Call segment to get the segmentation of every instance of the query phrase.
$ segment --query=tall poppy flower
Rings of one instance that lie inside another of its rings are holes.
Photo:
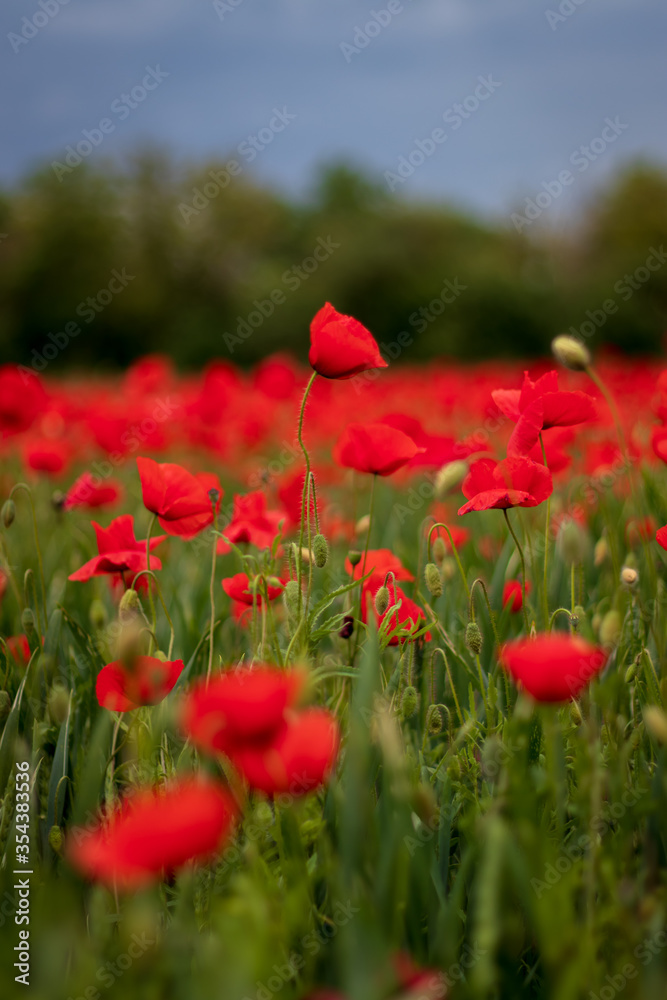
[[[387,584],[389,592],[389,603],[385,612],[379,616],[373,605],[373,612],[380,628],[391,613],[388,629],[389,640],[388,644],[393,646],[400,645],[406,641],[412,641],[413,634],[419,631],[427,621],[425,612],[398,586],[389,580]],[[362,592],[362,620],[365,624],[368,619],[367,603],[370,596],[373,600],[383,582],[378,576],[374,575],[364,584]],[[431,633],[425,633],[424,640],[430,641]],[[400,601],[401,605],[397,611],[391,611]]]
[[[267,497],[260,489],[247,494],[234,496],[232,517],[230,522],[223,530],[226,539],[235,544],[244,543],[254,544],[259,549],[270,548],[277,534],[282,515],[279,511],[267,510]],[[217,546],[217,554],[225,554],[231,550],[225,539],[220,539]]]
[[[375,576],[381,577],[383,582],[387,572],[393,572],[395,580],[414,581],[414,575],[403,566],[400,559],[389,549],[369,549],[366,554],[365,565],[363,559],[353,567],[347,556],[345,566],[347,572],[353,575],[353,579],[359,579],[369,572],[373,574],[369,579],[369,584]]]
[[[549,497],[553,490],[552,476],[548,469],[523,456],[516,455],[499,462],[489,459],[481,459],[471,465],[468,475],[462,485],[462,490],[468,501],[458,511],[459,515],[474,511],[493,509],[505,509],[517,506],[526,507],[537,506]]]
[[[127,572],[134,574],[146,569],[157,570],[161,569],[161,561],[156,557],[150,556],[150,566],[147,566],[146,551],[146,540],[136,540],[134,533],[134,524],[132,515],[122,515],[112,521],[108,528],[104,529],[97,523],[91,522],[96,534],[99,554],[69,576],[69,580],[84,582],[95,576],[111,574],[123,574]],[[166,535],[150,538],[150,549],[152,550],[166,539]]]
[[[328,379],[348,379],[362,372],[387,366],[371,333],[356,319],[339,313],[329,302],[317,312],[310,325],[311,343],[309,354],[309,363],[317,373]]]
[[[362,472],[387,476],[409,463],[415,456],[424,450],[416,445],[412,438],[403,432],[384,423],[372,423],[364,424],[354,423],[347,426],[333,450],[333,457],[339,465]]]
[[[158,517],[159,523],[167,533],[189,539],[213,523],[213,510],[206,486],[195,476],[179,465],[171,463],[159,463],[147,457],[137,457],[137,465],[141,481],[144,506]]]
[[[228,790],[209,779],[188,777],[175,780],[163,790],[144,789],[129,795],[115,813],[92,829],[72,829],[66,841],[65,854],[71,865],[89,879],[126,890],[142,887],[160,879],[191,861],[208,859],[225,846],[238,815],[238,807]]]
[[[499,657],[501,665],[532,697],[541,702],[560,702],[576,697],[603,668],[608,655],[602,648],[594,646],[579,636],[552,633],[539,635],[534,638],[524,638],[507,643],[502,649]]]
[[[172,690],[184,668],[183,660],[163,661],[155,657],[147,656],[138,656],[131,664],[115,661],[104,666],[97,676],[96,685],[96,695],[99,705],[112,711],[125,712],[146,705],[158,704]]]

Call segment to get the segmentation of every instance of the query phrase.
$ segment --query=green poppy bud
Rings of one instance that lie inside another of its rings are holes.
[[[329,555],[329,547],[326,539],[324,535],[320,533],[314,537],[312,545],[315,564],[318,568],[323,568],[327,563]]]
[[[443,723],[442,713],[439,707],[435,705],[431,705],[427,711],[426,720],[426,728],[429,734],[433,735],[437,735],[442,731]]]
[[[59,855],[62,853],[64,839],[62,831],[60,827],[56,825],[51,827],[48,836],[48,841],[49,845],[54,852]]]
[[[350,563],[352,567],[356,567],[361,561],[362,557],[362,553],[357,550],[350,550],[348,553],[348,558]]]
[[[12,705],[11,698],[8,692],[3,689],[0,693],[0,719],[6,718],[9,714]]]
[[[124,594],[120,601],[118,614],[121,624],[127,624],[132,621],[140,615],[142,610],[141,602],[137,593],[134,589],[129,589]]]
[[[432,547],[434,558],[437,564],[441,566],[447,555],[447,548],[442,537],[438,536],[434,541]]]
[[[438,568],[435,563],[430,562],[426,564],[424,574],[426,585],[431,595],[436,598],[442,595],[443,589],[442,582]]]
[[[411,718],[417,710],[418,704],[418,697],[416,689],[412,686],[409,686],[405,688],[402,698],[401,705],[401,713],[404,718]]]
[[[13,499],[8,499],[4,504],[2,508],[2,519],[5,528],[9,528],[15,519],[16,511],[15,505]]]
[[[292,619],[298,618],[300,601],[299,585],[296,580],[289,580],[284,587],[283,596],[283,601],[288,614]]]
[[[580,340],[566,334],[563,334],[556,337],[551,344],[552,352],[557,361],[565,367],[575,371],[584,371],[591,363],[591,357],[590,353],[586,347]]]
[[[483,640],[481,632],[476,622],[470,621],[466,627],[465,638],[465,644],[476,656],[482,651]]]
[[[104,604],[98,599],[94,599],[91,603],[89,611],[89,619],[93,627],[97,630],[102,629],[107,622],[107,613]]]
[[[380,615],[384,614],[389,606],[390,596],[389,590],[387,586],[383,585],[379,589],[376,594],[374,603],[376,612]]]

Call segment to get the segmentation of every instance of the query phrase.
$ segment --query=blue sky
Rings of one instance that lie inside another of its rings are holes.
[[[667,6],[663,0],[470,0],[390,0],[369,3],[346,0],[230,0],[166,0],[47,0],[17,0],[4,0],[0,17],[2,104],[1,125],[4,138],[0,178],[6,184],[39,164],[59,159],[107,116],[115,125],[89,159],[122,158],[140,145],[160,144],[182,162],[233,154],[241,142],[270,124],[276,107],[296,116],[257,156],[251,168],[260,177],[298,195],[308,189],[318,164],[341,158],[374,171],[380,179],[439,127],[447,137],[398,188],[409,197],[437,196],[480,211],[506,215],[568,167],[571,155],[600,136],[608,117],[626,126],[560,197],[557,212],[569,213],[619,165],[641,156],[667,165],[667,134],[664,101],[667,90]],[[125,116],[109,109],[141,83],[148,67],[158,68],[168,76]],[[442,115],[467,98],[471,109],[480,77],[492,77],[494,89],[456,130]],[[373,10],[384,23],[358,52],[351,50],[356,30],[373,21]],[[550,24],[546,13],[560,8],[573,12]]]

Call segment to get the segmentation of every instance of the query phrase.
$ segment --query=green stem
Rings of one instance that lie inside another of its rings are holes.
[[[454,555],[466,592],[469,601],[470,599],[470,589],[460,558],[449,527],[444,522],[438,522],[433,525],[429,531],[428,540],[428,558],[430,562],[431,550],[431,537],[434,530],[441,527],[445,529],[449,537],[453,555]]]
[[[214,526],[213,537],[212,560],[209,592],[210,602],[211,618],[209,642],[209,654],[207,670],[207,684],[210,679],[212,669],[214,641],[215,603],[215,575],[217,551],[217,515],[214,502],[213,506]]]
[[[544,537],[544,559],[543,582],[543,603],[545,628],[549,623],[548,578],[549,535],[551,516],[551,496],[548,496],[546,506],[546,517]],[[547,456],[542,433],[540,432],[539,437],[545,468],[548,468]]]
[[[318,374],[314,371],[304,391],[298,425],[298,441],[304,456],[306,467],[306,471],[302,493],[302,503],[300,523],[299,542],[297,557],[297,577],[300,595],[302,590],[302,555],[307,499],[309,493],[310,465],[309,455],[304,443],[302,433],[306,405],[309,394]],[[300,598],[299,607],[299,615],[297,621],[296,633],[300,629],[303,611],[302,606],[302,601]]]
[[[146,568],[150,571],[150,539],[153,527],[158,516],[153,512],[148,528],[146,542]],[[152,628],[154,634],[156,627],[156,614],[155,605],[153,597],[150,578],[149,581],[148,590],[149,596],[149,600],[151,612]],[[148,655],[152,650],[152,638],[149,643]]]
[[[45,632],[48,624],[45,581],[41,550],[39,539],[35,507],[31,489],[26,483],[18,483],[11,490],[9,497],[11,499],[16,491],[23,489],[28,496],[31,508],[34,536],[37,555],[41,586],[43,606],[44,626]]]
[[[374,504],[375,486],[377,478],[377,474],[373,474],[369,503],[369,521],[366,535],[366,539],[362,565],[360,585],[359,608],[358,619],[360,623],[362,619],[364,586],[364,578],[370,539],[371,535]],[[357,652],[360,628],[357,628],[355,635],[354,648],[350,662],[353,663]]]
[[[509,531],[515,543],[520,558],[522,569],[522,606],[527,634],[529,634],[530,630],[526,605],[526,574],[525,559],[523,549],[509,519],[507,509],[503,508],[504,517]]]
[[[469,618],[474,621],[474,604],[473,600],[475,587],[478,586],[482,589],[489,616],[490,623],[492,628],[497,649],[500,648],[500,641],[496,625],[495,617],[491,608],[490,602],[486,586],[481,578],[476,578],[470,588],[469,607]]]

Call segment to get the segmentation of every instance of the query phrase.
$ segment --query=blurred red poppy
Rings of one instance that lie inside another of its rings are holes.
[[[263,491],[259,490],[247,494],[234,496],[233,513],[230,523],[222,529],[224,536],[235,544],[250,543],[261,549],[270,548],[277,534],[282,515],[277,511],[267,510],[267,500]],[[218,554],[225,554],[230,551],[230,547],[222,537],[218,542],[217,549]]]
[[[507,643],[500,652],[500,663],[523,688],[539,702],[560,702],[576,697],[603,668],[607,658],[606,651],[589,643],[579,636],[552,633],[539,635],[534,638],[524,638]]]
[[[256,589],[252,590],[248,575],[244,573],[238,573],[231,577],[222,580],[222,585],[225,593],[235,601],[251,606],[255,604],[260,607],[263,600],[265,584],[258,579]],[[284,589],[284,583],[280,580],[277,584],[266,583],[269,602],[277,599],[282,593]]]
[[[503,589],[502,602],[503,608],[508,607],[510,612],[515,614],[520,612],[523,607],[523,592],[522,585],[520,580],[508,580],[505,584]],[[526,595],[531,591],[531,585],[528,580],[526,583]]]
[[[147,569],[158,570],[162,568],[161,561],[156,557],[150,556],[150,567],[146,563],[146,541],[135,539],[133,519],[132,515],[122,515],[112,521],[108,528],[104,529],[95,522],[91,522],[97,537],[98,555],[84,564],[81,568],[70,575],[69,580],[84,582],[94,576],[123,573],[135,574]],[[164,541],[167,536],[157,536],[150,539],[150,549],[152,550]]]
[[[378,590],[384,581],[375,575],[364,584],[362,594],[362,620],[365,624],[368,619],[367,605],[368,599],[372,599],[374,613],[379,627],[383,625],[392,607],[401,602],[401,607],[391,614],[390,623],[388,627],[389,645],[393,646],[400,645],[407,641],[412,641],[413,634],[419,631],[427,621],[425,612],[399,587],[389,580],[387,584],[389,592],[389,604],[386,611],[379,616],[374,606],[374,600]],[[432,635],[428,632],[422,637],[426,641],[430,641]],[[407,629],[408,633],[403,635],[393,634]]]
[[[116,480],[102,478],[85,471],[70,488],[65,496],[64,509],[71,509],[75,507],[96,508],[110,506],[117,502],[122,494],[122,488]]]
[[[524,372],[524,381],[521,389],[513,390],[496,390],[492,392],[493,400],[501,411],[512,420],[518,421],[522,414],[539,400],[541,404],[541,426],[543,430],[557,426],[572,426],[596,418],[595,398],[581,391],[567,391],[558,389],[558,372],[553,370],[546,373],[534,382],[530,379],[528,372]],[[532,411],[534,416],[538,412],[539,406]]]
[[[333,450],[333,457],[339,465],[362,472],[384,476],[388,476],[410,462],[415,456],[423,451],[408,435],[386,424],[379,423],[349,424],[339,439]]]
[[[221,849],[229,838],[238,815],[238,808],[230,793],[210,779],[187,777],[175,780],[163,789],[144,789],[129,795],[111,817],[102,821],[94,828],[72,829],[66,841],[65,854],[71,865],[89,879],[123,889],[135,889],[159,880],[190,861],[208,859]]]
[[[138,656],[130,665],[117,660],[102,668],[97,677],[96,684],[96,692],[98,703],[103,707],[113,711],[126,712],[144,705],[158,704],[174,687],[184,667],[183,660],[163,661],[155,657],[147,656]]]
[[[553,490],[552,476],[548,469],[522,456],[516,455],[499,462],[489,459],[480,459],[471,466],[469,473],[462,485],[462,491],[469,501],[458,510],[459,515],[474,511],[493,509],[504,509],[516,506],[528,507],[537,506],[550,496]]]
[[[309,361],[313,369],[325,378],[332,379],[347,379],[362,372],[387,366],[371,333],[356,319],[339,313],[329,302],[322,307],[310,323],[311,345],[309,353]]]
[[[137,465],[141,481],[144,506],[150,511],[158,516],[158,520],[163,529],[170,534],[190,539],[212,523],[214,519],[212,503],[208,495],[207,488],[193,475],[181,466],[171,463],[158,463],[147,457],[137,457]]]

